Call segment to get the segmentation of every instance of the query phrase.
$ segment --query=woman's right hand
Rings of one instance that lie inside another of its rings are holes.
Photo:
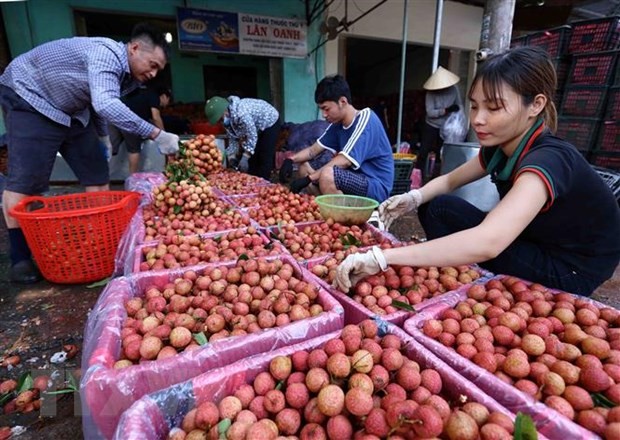
[[[421,190],[415,189],[406,193],[390,197],[379,206],[379,218],[384,224],[387,231],[392,223],[398,218],[404,214],[411,211],[417,212],[418,207],[423,203]]]

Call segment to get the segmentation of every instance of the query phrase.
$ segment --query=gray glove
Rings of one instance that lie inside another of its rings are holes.
[[[179,135],[169,133],[162,130],[160,132],[154,140],[157,143],[159,152],[164,155],[169,155],[176,154],[179,149]]]
[[[105,157],[108,162],[110,161],[113,153],[113,147],[111,143],[110,137],[111,136],[108,135],[104,136],[100,136],[99,139],[99,143],[100,147],[104,153]]]
[[[247,153],[244,153],[241,158],[238,164],[238,170],[242,172],[247,173],[247,172],[249,168],[249,158],[252,156],[248,156]]]
[[[417,212],[418,207],[423,203],[422,193],[417,188],[406,193],[390,197],[379,206],[379,218],[384,224],[387,231],[393,222],[393,221],[404,214],[411,211]]]

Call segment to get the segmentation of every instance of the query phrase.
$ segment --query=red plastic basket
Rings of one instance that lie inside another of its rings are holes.
[[[606,86],[573,86],[565,88],[562,105],[560,111],[561,115],[568,115],[598,118],[603,116],[608,89]]]
[[[65,284],[74,284],[90,282],[102,279],[112,274],[116,249],[121,237],[139,204],[140,194],[136,192],[118,191],[102,191],[47,197],[31,196],[20,201],[9,213],[18,220],[23,231],[34,258],[43,276],[51,282]]]
[[[556,132],[557,136],[574,145],[579,151],[586,153],[594,149],[600,121],[599,119],[589,118],[559,117],[558,127]]]
[[[568,48],[568,44],[571,34],[571,26],[566,25],[555,28],[530,34],[528,42],[529,46],[536,46],[546,50],[550,57],[555,58],[565,55]]]
[[[586,20],[571,23],[572,29],[572,33],[569,44],[568,51],[571,53],[577,53],[610,50],[617,48],[620,43],[620,16],[612,16],[600,19]]]
[[[620,171],[620,153],[596,153],[592,155],[590,163],[597,166],[606,168],[617,171]]]
[[[560,57],[559,58],[555,58],[552,62],[556,70],[557,82],[557,88],[562,89],[565,85],[571,65],[571,61],[570,57]]]
[[[610,87],[608,94],[608,98],[605,115],[605,120],[620,120],[620,87]]]
[[[620,152],[620,120],[612,120],[610,121],[603,121],[601,124],[599,132],[600,132],[597,144],[597,152]]]
[[[616,67],[619,51],[610,51],[608,52],[602,52],[587,54],[573,56],[573,61],[567,81],[567,85],[597,85],[601,86],[610,85],[614,85],[614,77],[616,73]]]
[[[511,48],[527,46],[529,43],[529,35],[525,35],[523,36],[517,37],[512,39],[511,42],[510,46]]]

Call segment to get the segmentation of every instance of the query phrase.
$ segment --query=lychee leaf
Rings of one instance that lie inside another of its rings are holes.
[[[11,392],[7,393],[0,395],[0,407],[2,406],[9,401],[14,397],[14,392]]]
[[[531,417],[528,415],[519,412],[516,417],[514,427],[514,431],[513,440],[537,440],[538,437],[535,425]]]
[[[391,305],[396,308],[398,309],[407,310],[407,311],[415,313],[416,311],[412,306],[404,302],[398,301],[393,299]]]
[[[591,393],[591,396],[593,400],[595,406],[606,408],[612,408],[616,405],[601,393]]]
[[[17,389],[17,394],[19,394],[25,391],[29,390],[33,388],[34,384],[31,374],[28,372],[23,372],[18,379],[17,384],[16,391]]]
[[[225,418],[218,423],[218,430],[219,438],[225,440],[226,438],[226,434],[232,423],[231,424],[231,419],[227,418]]]
[[[204,332],[200,332],[198,333],[193,333],[193,337],[196,342],[200,345],[202,346],[207,344],[208,342],[206,335],[205,336]]]
[[[105,286],[109,283],[108,282],[112,279],[112,277],[108,277],[98,281],[97,281],[93,283],[86,286],[89,289]]]
[[[237,261],[244,260],[249,260],[249,258],[247,254],[242,254],[238,257]]]
[[[283,386],[284,385],[284,381],[282,380],[280,380],[277,384],[275,388],[276,390],[280,390]]]

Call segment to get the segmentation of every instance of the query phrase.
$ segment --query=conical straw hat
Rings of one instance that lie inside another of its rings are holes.
[[[459,77],[450,71],[440,66],[439,66],[435,72],[430,76],[428,80],[424,83],[423,88],[427,90],[437,90],[447,88],[456,84],[460,81]]]

